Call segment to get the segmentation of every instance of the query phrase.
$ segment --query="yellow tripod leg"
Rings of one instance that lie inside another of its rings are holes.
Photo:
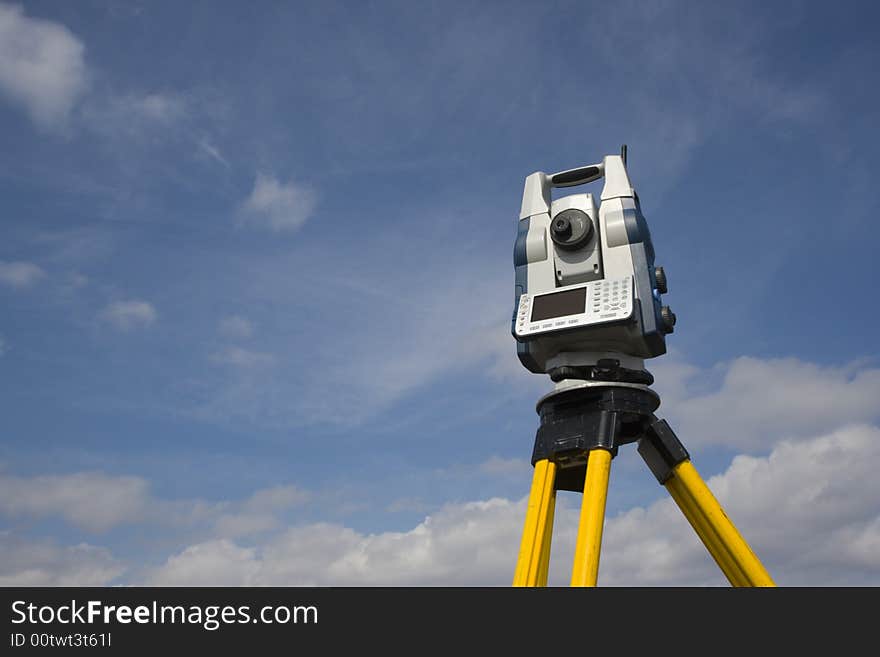
[[[699,474],[688,459],[672,467],[672,475],[665,485],[731,583],[735,586],[776,586],[771,577],[724,511]],[[693,518],[687,516],[690,512]]]
[[[674,478],[667,481],[666,488],[717,564],[733,586],[748,586],[744,575],[734,562],[721,543],[719,537],[707,523],[705,519],[697,509],[694,501],[683,488],[680,481],[676,481]]]
[[[542,550],[539,565],[538,586],[546,588],[549,572],[550,554],[556,498],[555,487],[551,494],[548,504],[549,506],[542,546]]]
[[[571,583],[572,587],[596,587],[598,570],[608,486],[612,456],[610,451],[603,449],[595,449],[589,452],[587,466]]]
[[[556,469],[556,465],[548,460],[541,460],[535,464],[533,477],[520,550],[512,586],[525,587],[538,586],[542,580],[541,574],[543,565],[549,566],[549,550],[555,494],[554,488]],[[542,579],[546,582],[546,572]]]

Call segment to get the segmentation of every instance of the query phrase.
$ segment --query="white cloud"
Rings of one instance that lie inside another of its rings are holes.
[[[32,285],[46,276],[46,272],[41,268],[33,263],[20,261],[10,262],[0,261],[0,283],[15,288],[23,288]]]
[[[135,328],[148,326],[154,323],[157,317],[157,313],[154,307],[148,302],[139,300],[112,302],[100,314],[101,319],[109,323],[119,330],[125,331]]]
[[[455,585],[510,582],[513,565],[512,556],[519,539],[522,506],[502,499],[449,506],[409,531],[364,535],[342,526],[322,523],[286,530],[260,549],[240,547],[227,541],[213,541],[193,546],[172,557],[149,577],[150,582],[159,585],[192,585],[222,581],[230,585],[298,584],[303,585],[381,585],[390,584]]]
[[[845,367],[824,366],[791,358],[765,360],[743,357],[706,371],[673,361],[658,364],[654,370],[663,402],[661,410],[688,444],[693,446],[716,444],[749,451],[766,451],[782,439],[820,435],[849,422],[872,422],[880,418],[880,370],[857,363]],[[708,374],[722,377],[717,389],[703,392]]]
[[[250,350],[235,346],[229,346],[211,355],[211,360],[215,363],[248,370],[267,367],[275,364],[275,357],[271,354]]]
[[[8,531],[0,532],[0,553],[3,557],[0,561],[0,586],[6,587],[23,586],[106,586],[123,573],[125,569],[106,549],[85,544],[62,547],[48,541],[28,541],[14,536]]]
[[[342,526],[322,523],[288,529],[258,547],[239,546],[229,541],[210,541],[186,548],[148,576],[149,584],[310,585],[509,585],[519,545],[525,501],[494,500],[448,505],[409,531],[363,534]],[[768,457],[737,457],[726,472],[707,482],[779,585],[880,585],[880,492],[874,477],[880,458],[880,430],[874,427],[851,426],[809,441],[781,443]],[[724,579],[671,499],[663,499],[646,508],[635,508],[607,520],[600,567],[600,585],[724,585]],[[551,584],[567,585],[579,512],[559,501],[551,569]]]
[[[169,558],[162,568],[153,575],[151,579],[156,585],[175,586],[183,585],[202,586],[225,586],[248,585],[255,581],[260,565],[254,560],[255,550],[251,548],[242,548],[225,539],[203,543],[189,547],[179,554]]]
[[[99,473],[77,473],[68,475],[55,475],[26,478],[11,476],[0,476],[0,513],[13,517],[41,517],[59,515],[72,524],[93,531],[102,531],[122,523],[142,521],[149,501],[147,481],[136,477],[114,477]]]
[[[242,213],[246,222],[267,227],[274,231],[296,231],[310,218],[317,204],[317,193],[308,186],[292,182],[281,183],[276,177],[258,172],[252,192],[242,205]]]
[[[252,337],[254,330],[253,323],[244,317],[238,315],[234,315],[223,318],[219,324],[219,331],[223,336],[234,339],[242,339]]]
[[[10,100],[25,109],[33,122],[42,129],[60,129],[64,127],[72,109],[87,86],[87,70],[84,58],[84,44],[64,26],[56,22],[24,16],[21,6],[0,4],[0,91]]]
[[[230,538],[250,535],[279,527],[281,514],[306,504],[312,498],[309,492],[293,485],[280,485],[258,490],[246,499],[234,502],[227,501],[213,502],[197,499],[168,500],[152,496],[147,480],[134,476],[112,476],[99,472],[80,472],[71,474],[22,477],[0,474],[0,514],[12,518],[36,518],[59,517],[74,526],[93,532],[101,532],[123,525],[158,525],[195,532],[203,536]]]
[[[132,95],[124,96],[118,99],[120,106],[128,112],[145,119],[161,123],[166,123],[174,121],[186,115],[186,104],[182,97],[172,94],[154,92],[141,95]]]
[[[304,505],[312,498],[309,492],[294,486],[286,485],[262,489],[240,504],[222,506],[226,512],[219,515],[214,523],[214,534],[225,539],[262,533],[280,527],[279,514],[287,510]]]

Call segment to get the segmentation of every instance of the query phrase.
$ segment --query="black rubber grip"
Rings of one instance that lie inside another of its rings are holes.
[[[586,183],[598,179],[602,174],[598,166],[588,166],[559,173],[552,176],[551,181],[553,186],[560,187],[572,186]]]

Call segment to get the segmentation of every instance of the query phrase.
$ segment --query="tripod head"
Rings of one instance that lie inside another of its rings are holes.
[[[600,371],[618,379],[651,384],[636,373],[644,372],[644,360],[666,353],[665,335],[673,331],[676,316],[661,302],[661,295],[667,292],[665,271],[654,264],[654,251],[648,227],[626,170],[626,145],[619,155],[606,155],[601,162],[551,174],[538,171],[526,177],[514,254],[516,298],[511,331],[517,342],[517,354],[522,364],[533,373],[548,373],[555,382],[565,379],[595,379]],[[598,204],[591,193],[579,193],[552,199],[552,189],[579,186],[602,178],[606,180]]]

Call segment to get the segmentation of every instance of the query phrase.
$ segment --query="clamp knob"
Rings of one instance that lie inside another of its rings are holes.
[[[661,309],[661,317],[663,325],[662,329],[665,334],[673,333],[676,322],[676,315],[671,310],[670,306],[663,306]]]
[[[661,294],[667,294],[667,280],[664,268],[661,266],[655,267],[655,279],[657,287],[657,291]]]

